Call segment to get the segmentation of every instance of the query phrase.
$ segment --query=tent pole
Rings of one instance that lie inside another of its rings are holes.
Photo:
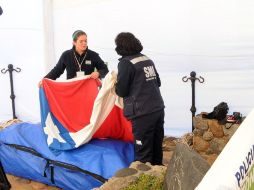
[[[22,70],[19,68],[13,69],[13,65],[11,64],[9,64],[8,67],[8,69],[3,69],[2,68],[1,73],[6,74],[4,73],[9,72],[10,80],[11,92],[11,96],[10,96],[12,103],[12,107],[13,119],[17,119],[17,117],[15,111],[15,97],[13,83],[13,71],[15,71],[19,73]]]
[[[199,78],[196,78],[196,73],[197,72],[193,71],[190,73],[190,77],[184,76],[182,79],[183,82],[187,82],[189,80],[191,81],[192,93],[192,105],[190,110],[192,113],[192,133],[194,130],[193,119],[195,116],[196,109],[195,104],[195,81],[197,80],[201,83],[205,82],[204,81],[204,78],[200,76]]]

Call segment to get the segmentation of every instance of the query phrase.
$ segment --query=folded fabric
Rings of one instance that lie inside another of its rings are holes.
[[[114,86],[116,74],[112,72],[107,74],[103,82],[101,89],[99,91],[99,82],[86,76],[61,82],[54,81],[49,79],[43,79],[42,84],[43,88],[40,88],[41,123],[47,139],[47,143],[51,150],[67,150],[76,148],[94,138],[107,138],[120,139],[126,141],[133,141],[133,137],[132,133],[131,124],[123,115],[121,100],[119,98],[114,92]]]

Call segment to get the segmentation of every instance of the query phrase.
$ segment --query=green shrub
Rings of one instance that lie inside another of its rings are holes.
[[[123,190],[162,190],[163,182],[164,179],[159,178],[154,176],[145,174],[141,174],[138,179],[138,180],[132,183],[127,187],[120,189]]]

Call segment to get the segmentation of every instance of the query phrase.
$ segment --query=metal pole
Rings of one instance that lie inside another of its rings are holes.
[[[3,69],[2,68],[1,73],[5,74],[8,70],[10,78],[11,93],[10,97],[12,102],[12,109],[13,119],[17,119],[17,117],[15,113],[15,96],[14,92],[13,79],[13,73],[11,72],[15,71],[19,73],[22,70],[19,68],[13,69],[13,66],[14,65],[10,64],[8,65],[8,69]]]
[[[12,101],[12,105],[13,119],[17,119],[17,117],[15,113],[15,100],[14,102],[15,98],[13,86],[13,76],[12,72],[9,72],[10,80],[11,92],[11,96],[10,97]],[[13,72],[13,65],[9,64],[11,65],[8,65],[9,71],[11,71],[12,70]]]
[[[195,105],[195,81],[197,80],[201,83],[205,82],[204,81],[204,78],[200,76],[199,78],[196,77],[196,73],[197,72],[193,71],[190,73],[190,77],[184,76],[182,79],[183,82],[187,82],[189,80],[191,81],[192,95],[192,103],[190,111],[192,112],[192,132],[194,131],[193,118],[194,117],[195,117],[196,108]]]

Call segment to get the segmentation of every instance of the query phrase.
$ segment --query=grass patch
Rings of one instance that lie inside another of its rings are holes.
[[[163,184],[163,180],[165,180],[154,176],[145,174],[141,174],[138,179],[138,180],[132,183],[127,187],[120,189],[123,190],[162,190]]]

